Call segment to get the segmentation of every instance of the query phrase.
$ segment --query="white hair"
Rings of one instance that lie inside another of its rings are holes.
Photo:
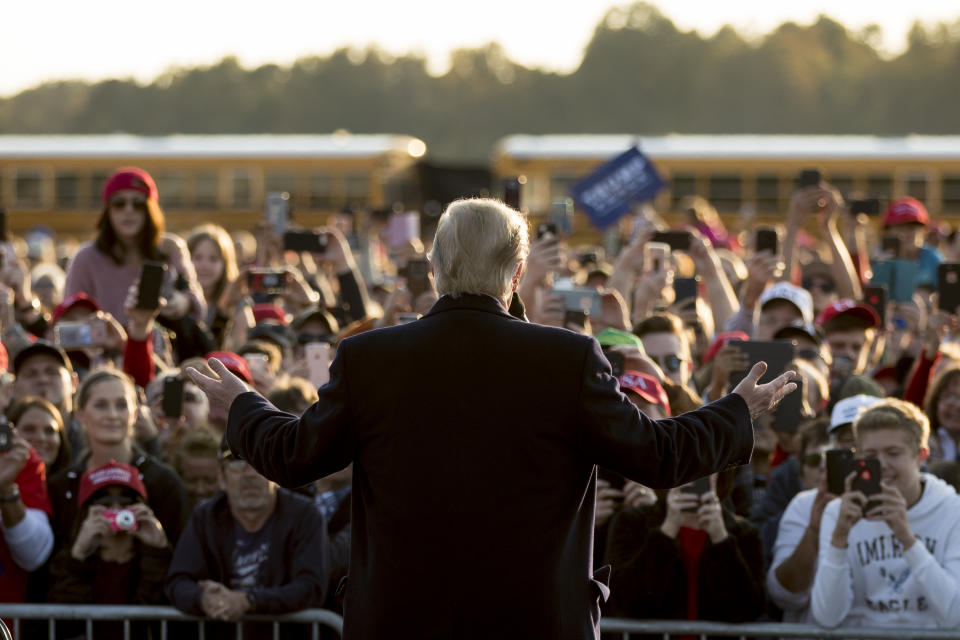
[[[529,251],[528,223],[525,217],[498,200],[473,198],[459,200],[450,204],[439,221],[430,257],[437,291],[441,295],[488,294],[504,301],[512,291],[512,280],[518,268],[525,260]]]

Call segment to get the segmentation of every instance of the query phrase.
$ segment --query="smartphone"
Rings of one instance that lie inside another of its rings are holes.
[[[851,489],[860,491],[867,497],[881,493],[881,488],[882,470],[880,461],[875,458],[868,458],[866,459],[857,459],[852,462],[852,468],[857,474],[854,478],[852,484]],[[863,514],[867,513],[880,504],[876,501],[868,501],[863,507]]]
[[[539,239],[543,238],[545,235],[550,234],[554,238],[558,238],[557,225],[552,222],[546,222],[538,224],[536,234],[536,238]]]
[[[564,316],[563,327],[567,328],[571,325],[575,326],[581,329],[585,327],[589,315],[586,311],[566,310]]]
[[[900,248],[901,250],[900,239],[898,236],[891,235],[883,236],[881,246],[882,250],[893,258],[896,259],[900,257]]]
[[[678,230],[656,232],[652,238],[652,242],[662,243],[668,245],[669,249],[673,251],[688,251],[693,237],[689,231]]]
[[[694,302],[698,296],[698,291],[699,279],[696,277],[687,278],[683,277],[674,278],[673,285],[675,296],[675,302],[690,301]]]
[[[821,182],[821,172],[817,169],[805,169],[801,171],[798,181],[798,186],[800,189],[813,186],[819,186]]]
[[[843,494],[845,490],[845,479],[852,469],[853,455],[853,451],[848,448],[837,448],[826,451],[826,464],[828,491],[834,495],[839,496]]]
[[[874,309],[880,319],[880,328],[886,327],[887,291],[886,285],[869,285],[864,288],[864,303]]]
[[[767,362],[768,367],[765,373],[759,380],[757,384],[767,384],[785,371],[788,363],[794,359],[795,347],[792,342],[784,341],[768,341],[752,340],[748,341],[732,340],[728,344],[733,344],[748,356],[747,368],[741,371],[730,373],[730,389],[734,388],[746,375],[755,364],[761,361]]]
[[[102,347],[106,341],[106,329],[104,321],[98,318],[91,318],[91,320],[70,322],[66,321],[58,322],[53,328],[54,343],[66,350],[88,347]]]
[[[283,236],[283,251],[306,252],[320,254],[325,253],[327,249],[328,239],[327,234],[310,231],[286,231]]]
[[[803,396],[803,382],[801,378],[796,378],[792,381],[798,386],[796,390],[785,396],[775,410],[774,416],[771,424],[771,428],[774,432],[791,433],[796,433],[800,424],[804,419]]]
[[[304,353],[307,364],[309,378],[312,384],[316,387],[321,387],[329,381],[330,345],[324,342],[307,343],[304,347]]]
[[[897,259],[896,260],[878,261],[871,264],[873,272],[871,286],[886,286],[890,299],[896,302],[912,302],[916,285],[918,264],[916,261]]]
[[[146,310],[158,309],[160,296],[167,268],[165,264],[157,262],[145,261],[141,267],[139,284],[138,297],[136,308]]]
[[[271,192],[266,194],[265,221],[277,236],[281,236],[285,233],[290,220],[290,194],[287,192]]]
[[[415,258],[408,261],[404,271],[406,280],[407,287],[414,298],[415,298],[431,289],[431,285],[429,278],[430,268],[428,259],[422,258]]]
[[[249,289],[254,293],[260,293],[273,296],[280,295],[284,292],[287,280],[287,274],[285,270],[281,269],[259,268],[251,268],[248,272],[247,276]]]
[[[551,207],[550,220],[559,232],[567,236],[571,235],[573,223],[573,202],[571,198],[566,197],[564,198],[557,198],[553,200]]]
[[[938,283],[937,287],[938,297],[938,309],[945,311],[951,314],[957,313],[957,309],[960,304],[960,263],[942,263],[938,265]]]
[[[776,230],[771,228],[757,228],[755,236],[755,252],[768,251],[775,256],[779,254],[779,238]]]
[[[11,450],[12,446],[12,440],[13,434],[11,425],[5,416],[0,416],[0,452],[7,452]]]
[[[164,379],[163,386],[163,394],[161,406],[163,412],[166,417],[175,419],[180,418],[183,414],[184,379],[173,376]]]
[[[866,199],[852,200],[849,205],[850,215],[857,215],[861,213],[871,216],[879,215],[880,211],[879,200],[876,198]]]
[[[680,490],[684,493],[695,495],[700,498],[706,493],[708,493],[711,489],[709,476],[697,479],[692,485],[685,486]],[[697,511],[698,507],[692,507],[682,510],[686,512],[693,512]]]
[[[519,211],[521,199],[521,183],[518,177],[510,177],[503,180],[504,203],[508,206]]]
[[[555,287],[550,293],[551,296],[562,296],[564,299],[564,304],[566,312],[575,312],[584,313],[589,316],[598,316],[601,311],[601,293],[595,289],[578,288],[568,289],[559,289]]]
[[[657,272],[664,268],[668,255],[669,257],[670,248],[668,244],[659,242],[648,242],[644,247],[644,264],[646,272]]]
[[[604,347],[603,350],[604,355],[611,366],[613,376],[619,378],[625,372],[625,356],[624,354],[609,347]]]
[[[416,212],[407,212],[405,213],[398,213],[391,216],[388,221],[387,235],[390,247],[395,249],[407,246],[420,238],[420,215]]]

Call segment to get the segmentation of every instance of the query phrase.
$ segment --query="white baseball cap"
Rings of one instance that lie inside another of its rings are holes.
[[[843,425],[850,424],[854,422],[862,411],[882,401],[884,399],[875,396],[864,394],[859,394],[838,400],[834,407],[831,416],[831,421],[828,432],[831,432]]]
[[[806,290],[786,282],[777,282],[764,290],[759,299],[761,309],[768,303],[774,300],[781,299],[791,303],[800,311],[804,324],[813,324],[813,303],[811,294]]]

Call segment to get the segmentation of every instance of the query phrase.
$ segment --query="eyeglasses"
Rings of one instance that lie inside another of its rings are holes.
[[[648,354],[650,358],[667,371],[671,373],[675,373],[679,371],[682,363],[686,360],[676,355],[654,356]]]
[[[823,452],[817,452],[803,455],[801,459],[804,466],[815,468],[820,466],[823,460],[824,456]]]
[[[132,505],[139,501],[134,496],[126,494],[108,494],[98,498],[91,503],[94,505],[106,507],[116,505],[127,507]]]
[[[807,290],[818,289],[825,293],[831,293],[835,291],[835,285],[833,282],[820,280],[815,281],[809,280],[805,280],[801,282],[803,288]]]
[[[147,203],[146,199],[142,197],[132,197],[128,198],[122,197],[112,197],[109,202],[109,206],[114,209],[123,209],[129,204],[135,211],[145,212]]]

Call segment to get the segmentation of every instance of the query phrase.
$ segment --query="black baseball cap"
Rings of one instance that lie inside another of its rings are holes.
[[[14,357],[14,373],[18,374],[21,367],[30,357],[41,354],[48,355],[60,361],[67,370],[72,372],[73,368],[71,362],[66,353],[62,348],[44,340],[37,340],[36,342],[20,350]]]

